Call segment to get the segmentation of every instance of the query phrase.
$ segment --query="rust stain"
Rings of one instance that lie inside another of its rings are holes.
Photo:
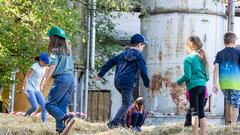
[[[176,82],[171,81],[172,75],[173,75],[171,71],[167,71],[169,72],[166,72],[166,76],[165,77],[160,74],[155,73],[152,78],[151,81],[151,85],[150,92],[152,96],[152,97],[158,93],[162,93],[163,89],[165,91],[167,90],[170,94],[173,101],[176,106],[175,114],[180,114],[181,112],[185,112],[186,110],[187,103],[185,99],[185,97],[186,87],[182,85],[182,86],[176,84]]]
[[[151,80],[151,88],[150,88],[153,93],[158,93],[160,92],[161,94],[161,88],[166,87],[171,87],[171,84],[170,77],[164,77],[160,74],[154,74]],[[172,73],[168,72],[167,71],[166,76],[170,76],[169,75],[171,76]]]
[[[156,91],[160,91],[159,90],[162,86],[162,76],[159,74],[154,74],[151,80],[151,88],[150,88],[153,93]]]
[[[163,58],[163,54],[160,50],[158,57],[161,62]]]
[[[185,99],[185,91],[186,93],[185,88],[186,90],[185,86],[181,86],[176,84],[175,82],[171,82],[170,90],[170,94],[172,98],[174,103],[175,103],[176,107],[175,113],[178,114],[180,114],[181,111],[184,111],[185,113],[186,109],[185,108],[187,107],[184,107],[188,104],[187,103]]]

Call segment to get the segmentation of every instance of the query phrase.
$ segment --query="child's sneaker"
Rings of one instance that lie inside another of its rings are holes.
[[[188,109],[187,116],[186,114],[186,119],[184,125],[184,127],[187,127],[192,126],[191,119],[192,121],[191,116],[192,118],[191,109]]]
[[[62,135],[60,134],[64,131],[61,129],[56,129],[57,135]]]
[[[124,119],[122,120],[117,124],[123,128],[127,127],[126,126],[125,123],[126,123]]]
[[[140,126],[135,127],[137,128],[138,132],[142,132],[142,130]]]
[[[117,125],[110,121],[110,122],[107,123],[108,128],[111,129],[118,127],[117,126]]]
[[[133,127],[131,128],[134,133],[138,133],[139,132],[137,128],[138,127]]]
[[[70,120],[74,118],[74,115],[70,114],[65,115],[64,117],[61,121],[65,122],[64,123],[64,126],[66,126]]]
[[[65,125],[64,129],[60,135],[67,135],[71,128],[74,124],[75,123],[75,119],[74,115],[70,114],[67,114],[63,119],[64,125]]]

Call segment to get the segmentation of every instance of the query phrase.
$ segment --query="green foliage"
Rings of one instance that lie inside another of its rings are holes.
[[[138,6],[140,6],[140,0],[97,0],[97,9],[99,9],[99,11],[103,12],[103,11],[107,12],[112,11],[130,11],[130,9],[133,9],[137,7]]]
[[[34,62],[34,57],[38,55],[42,50],[46,52],[49,41],[47,36],[47,32],[51,27],[55,25],[59,26],[65,30],[68,38],[74,47],[79,44],[78,36],[80,35],[84,45],[86,45],[86,26],[84,22],[81,22],[81,15],[87,13],[80,13],[80,10],[75,7],[69,9],[67,6],[66,0],[6,0],[0,0],[0,84],[9,84],[11,72],[17,69],[25,72]],[[109,33],[114,33],[114,25],[109,17],[111,16],[110,11],[128,11],[133,8],[136,4],[139,5],[139,0],[97,0],[97,22],[96,65],[97,71],[103,63],[110,57],[123,48],[115,44],[113,38]],[[74,2],[81,2],[82,4],[87,6],[87,0],[74,0]],[[93,73],[91,77],[93,77]]]
[[[95,77],[97,73],[100,69],[103,64],[111,57],[112,57],[118,53],[118,52],[124,48],[115,43],[113,35],[110,34],[115,32],[114,29],[115,24],[112,23],[111,16],[109,16],[109,13],[99,13],[99,11],[97,16],[98,16],[96,20],[96,42],[95,61],[95,68],[94,72],[93,70],[90,71],[89,80],[89,85],[92,86],[96,86],[95,83],[96,83],[95,78]],[[103,77],[102,84],[106,84],[107,83],[107,79],[106,81]],[[109,74],[112,74],[112,72],[109,72]]]
[[[97,12],[98,10],[97,19],[97,41],[96,50],[96,69],[98,70],[106,60],[114,55],[124,48],[116,44],[115,43],[114,38],[114,34],[111,35],[111,33],[115,33],[114,29],[115,25],[116,24],[113,24],[111,19],[115,19],[114,18],[111,14],[111,11],[123,11],[127,12],[136,7],[140,5],[140,0],[97,0]]]
[[[0,75],[0,83],[6,83],[9,79],[10,73],[18,68],[24,71],[34,62],[34,57],[43,51],[47,51],[48,42],[47,32],[52,25],[57,25],[61,27],[67,31],[68,37],[74,45],[76,41],[73,37],[73,35],[80,34],[82,31],[79,10],[75,9],[68,9],[65,1],[53,0],[49,1],[45,1],[39,0],[40,1],[30,0],[2,0],[0,3]]]

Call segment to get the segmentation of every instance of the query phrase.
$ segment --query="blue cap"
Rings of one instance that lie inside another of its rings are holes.
[[[148,43],[145,39],[143,35],[139,34],[136,34],[132,36],[130,42],[131,44],[144,43],[146,46]]]
[[[49,64],[49,62],[48,53],[46,53],[42,52],[39,56],[39,59],[43,61],[45,64]]]

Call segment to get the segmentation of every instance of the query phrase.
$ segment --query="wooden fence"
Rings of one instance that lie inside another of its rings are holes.
[[[105,122],[105,121],[109,120],[111,112],[111,94],[109,90],[91,90],[89,91],[88,102],[88,119],[91,121],[101,121]]]

